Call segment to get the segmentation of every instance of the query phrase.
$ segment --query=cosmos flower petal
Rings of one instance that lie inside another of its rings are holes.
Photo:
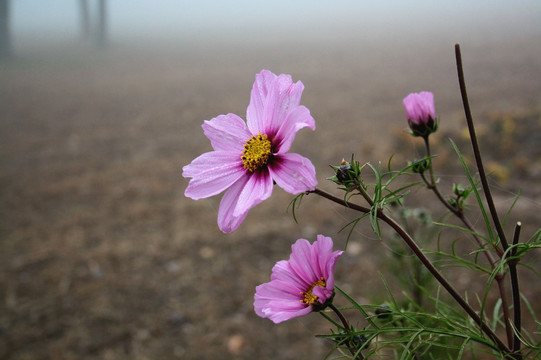
[[[283,260],[276,263],[272,270],[271,279],[272,280],[287,282],[291,283],[297,288],[299,292],[304,290],[311,285],[311,283],[298,276],[292,269],[289,261]]]
[[[344,252],[339,250],[332,252],[333,243],[331,237],[326,237],[322,235],[317,235],[317,241],[314,243],[315,251],[318,255],[319,270],[323,275],[326,280],[326,288],[330,289],[334,288],[334,270],[338,259],[342,254]]]
[[[273,282],[266,283],[259,286],[258,297],[267,299],[272,300],[279,300],[281,299],[298,301],[300,292],[298,288],[289,284],[285,281],[271,281]]]
[[[267,70],[263,70],[260,74],[257,74],[252,91],[250,104],[247,110],[247,126],[253,134],[264,133],[273,138],[290,112],[299,106],[300,100],[304,87],[301,81],[293,83],[290,75],[284,74],[276,75]]]
[[[215,150],[232,151],[237,150],[240,158],[245,141],[250,138],[251,135],[245,123],[241,118],[234,114],[228,114],[226,115],[221,115],[208,121],[205,121],[202,126],[204,133],[211,142],[211,144]]]
[[[269,88],[274,87],[274,81],[278,76],[267,70],[263,70],[258,74],[256,74],[254,83],[251,92],[250,103],[247,109],[247,126],[253,134],[257,134],[265,129],[265,111],[268,100]]]
[[[296,292],[288,291],[285,282],[269,282],[256,287],[256,294],[254,297],[254,307],[257,314],[262,317],[271,319],[276,323],[311,312],[311,308],[302,303],[299,296],[301,292]]]
[[[282,128],[285,122],[294,122],[300,115],[290,116],[294,111],[297,115],[298,104],[298,100],[304,88],[303,84],[299,81],[293,84],[290,76],[281,74],[275,81],[274,86],[269,93],[266,109],[266,119],[264,132],[273,138],[280,139],[277,135],[278,131]],[[279,136],[288,138],[294,136],[295,132],[294,126],[292,129],[287,129]],[[280,142],[275,146],[280,147]]]
[[[331,238],[323,235],[318,235],[317,240],[314,244],[315,251],[318,255],[319,270],[323,275],[326,279],[334,270],[337,258],[344,252],[338,250],[332,253],[333,242]]]
[[[269,309],[266,313],[266,317],[267,317],[276,324],[289,320],[293,318],[305,316],[313,310],[309,307],[298,309],[296,307],[290,308],[283,308],[279,311],[274,310],[278,305],[274,305],[272,309],[273,310]]]
[[[429,120],[435,118],[435,112],[434,97],[433,93],[424,91],[419,93],[411,93],[403,99],[403,104],[406,110],[406,115],[407,119],[415,124],[427,124]]]
[[[331,298],[334,290],[334,278],[331,282],[333,286],[329,287],[327,277],[332,277],[336,260],[342,253],[341,251],[332,252],[332,239],[319,234],[317,239],[312,245],[306,239],[298,239],[292,246],[292,250],[289,260],[283,260],[276,263],[272,270],[271,281],[257,286],[254,298],[254,308],[257,315],[270,319],[276,323],[307,314],[313,310],[312,304],[316,301],[323,304]],[[312,303],[307,302],[308,297],[304,297],[308,294],[315,296]],[[317,285],[321,280],[325,282],[327,286]]]
[[[303,305],[300,301],[296,300],[271,300],[264,298],[260,298],[256,297],[254,300],[254,308],[257,315],[264,318],[270,318],[277,317],[279,313],[293,314],[302,310],[306,311],[306,313],[312,312],[310,308]],[[262,289],[257,289],[260,291]]]
[[[237,229],[247,216],[248,212],[243,213],[236,216],[233,214],[238,204],[238,198],[244,187],[250,178],[249,174],[245,174],[226,191],[221,201],[218,213],[218,225],[221,231],[225,233],[231,233]]]
[[[328,289],[327,287],[317,287],[317,286],[312,290],[312,294],[318,297],[318,301],[322,304],[329,298],[332,296],[332,292],[333,288]]]
[[[292,270],[301,278],[310,283],[317,281],[321,277],[318,271],[319,265],[314,263],[314,259],[312,249],[312,244],[310,244],[308,240],[304,239],[299,239],[296,243],[292,245],[292,253],[289,261],[291,265]]]
[[[306,315],[312,311],[311,307],[307,306],[297,299],[271,298],[267,298],[260,295],[264,291],[265,283],[256,288],[256,294],[254,297],[254,308],[257,315],[264,318],[268,318],[274,322],[279,323],[292,318]]]
[[[295,195],[303,192],[315,190],[317,183],[315,168],[310,160],[296,153],[288,153],[276,155],[274,161],[268,168],[272,178],[278,185],[286,191]]]
[[[277,143],[276,148],[276,153],[286,153],[290,149],[296,134],[301,129],[307,127],[315,131],[315,121],[311,115],[309,109],[304,106],[297,106],[290,111],[285,119],[277,130],[275,138]]]
[[[423,109],[430,117],[435,118],[435,113],[434,96],[432,92],[428,92],[424,91],[419,93],[420,98],[422,99]]]
[[[238,195],[237,204],[234,210],[233,216],[238,216],[249,211],[253,207],[270,197],[273,189],[273,181],[267,169],[260,169],[255,172],[250,174],[248,180]]]
[[[286,75],[288,76],[283,78],[282,89],[281,91],[287,92],[288,97],[287,102],[287,109],[292,109],[299,106],[304,88],[304,84],[300,81],[293,83],[290,75]]]
[[[183,177],[192,177],[185,191],[185,196],[189,197],[195,200],[212,196],[220,193],[232,185],[241,177],[246,173],[238,154],[229,152],[209,152],[201,155],[195,159],[190,164],[183,167]]]

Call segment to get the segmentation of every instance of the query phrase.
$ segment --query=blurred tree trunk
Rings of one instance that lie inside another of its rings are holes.
[[[86,0],[79,0],[80,15],[81,23],[81,35],[83,39],[84,40],[88,40],[90,35],[90,29],[89,14],[88,1]]]
[[[96,33],[96,42],[99,47],[104,47],[107,42],[107,19],[106,4],[106,0],[98,0],[98,25]]]
[[[10,13],[9,8],[9,0],[0,0],[0,57],[9,57],[11,54],[11,46],[10,25],[10,21],[9,17]]]

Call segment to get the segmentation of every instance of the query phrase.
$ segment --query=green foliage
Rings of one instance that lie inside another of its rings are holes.
[[[421,308],[423,304],[423,289],[432,288],[435,284],[434,278],[407,246],[403,242],[397,234],[393,233],[388,242],[389,252],[389,259],[386,263],[387,270],[391,273],[395,274],[405,293],[410,294]],[[414,237],[421,248],[425,248],[437,238],[438,228],[433,223],[431,214],[428,210],[424,209],[402,207],[394,211],[396,217],[401,223],[409,234]]]
[[[372,305],[361,305],[337,286],[337,291],[349,301],[351,305],[342,310],[359,310],[366,320],[366,325],[361,329],[352,329],[348,331],[331,319],[329,315],[322,313],[325,317],[336,325],[338,330],[331,333],[316,336],[332,340],[333,346],[326,359],[333,352],[338,350],[344,358],[354,358],[349,349],[354,346],[356,358],[369,358],[383,356],[396,359],[456,359],[469,358],[472,354],[482,352],[493,354],[497,354],[497,350],[489,339],[482,335],[476,328],[471,326],[469,319],[438,298],[429,297],[434,311],[427,312],[413,302],[400,307],[393,300],[390,306]],[[385,311],[385,317],[378,312],[382,307]]]
[[[295,223],[298,223],[296,216],[295,210],[300,207],[302,199],[305,194],[306,193],[300,193],[291,200],[287,208],[288,211],[291,208],[292,213]]]
[[[471,186],[465,187],[461,184],[454,184],[452,189],[454,197],[449,198],[449,204],[458,211],[464,211],[465,207],[465,203],[467,199],[473,190],[474,187],[478,187],[476,182],[475,186]]]
[[[467,208],[467,201],[472,193],[475,199],[475,206],[482,216],[485,232],[478,231],[465,222],[463,226],[452,223],[432,220],[431,212],[421,209],[404,207],[404,199],[413,187],[423,183],[429,188],[437,186],[432,171],[432,156],[412,162],[398,171],[392,170],[390,159],[386,169],[366,163],[361,166],[352,156],[351,162],[334,168],[335,176],[329,179],[340,185],[339,189],[345,192],[344,202],[347,207],[352,196],[361,196],[370,207],[367,211],[346,224],[340,231],[349,228],[347,238],[349,242],[353,230],[363,218],[367,217],[373,230],[381,239],[384,235],[380,223],[384,212],[388,220],[399,222],[407,235],[415,239],[415,243],[437,268],[457,267],[475,273],[484,275],[486,286],[482,293],[473,297],[477,302],[482,319],[494,333],[513,325],[508,319],[511,308],[500,298],[488,309],[488,296],[495,282],[500,283],[507,273],[510,266],[520,265],[529,269],[539,276],[532,264],[524,263],[523,259],[526,254],[541,246],[541,229],[536,232],[525,242],[518,242],[503,250],[482,198],[478,179],[470,171],[464,158],[455,143],[450,141],[468,179],[468,185],[453,184],[451,197],[446,200],[451,213],[461,218]],[[338,351],[342,358],[363,359],[385,356],[394,359],[472,359],[489,356],[495,359],[511,359],[486,331],[481,331],[480,327],[452,301],[448,297],[443,298],[433,275],[402,241],[405,234],[398,232],[386,239],[391,260],[387,262],[387,270],[399,280],[402,290],[402,300],[397,300],[386,285],[390,305],[361,305],[337,286],[335,290],[351,304],[341,310],[348,311],[358,311],[364,320],[363,328],[355,329],[336,322],[327,312],[321,314],[337,328],[329,334],[317,336],[332,340],[333,346],[326,358]],[[513,336],[517,337],[522,345],[522,354],[524,359],[541,356],[541,343],[538,336],[541,331],[541,325],[527,299],[522,297],[537,325],[537,330],[533,333],[512,327]],[[462,236],[475,238],[479,245],[466,254],[456,248]],[[458,237],[453,241],[445,240],[446,246],[442,244],[441,231],[456,233]],[[403,182],[404,175],[409,177],[419,173],[424,182]],[[518,194],[503,219],[505,223],[518,200]],[[423,175],[426,170],[432,173],[430,183]]]
[[[460,151],[454,141],[451,138],[450,141],[463,167],[465,173],[469,181],[470,187],[474,194],[479,208],[483,216],[485,227],[487,230],[489,238],[487,239],[491,244],[496,245],[497,240],[496,240],[486,209],[483,201],[477,187],[477,183],[474,179]]]
[[[439,180],[435,174],[428,133],[421,133],[425,147],[425,157],[410,162],[400,170],[393,170],[391,156],[386,166],[361,163],[352,156],[349,162],[343,160],[340,165],[331,166],[335,174],[327,180],[333,181],[344,194],[342,200],[319,190],[312,191],[334,202],[361,213],[343,226],[340,231],[348,229],[346,246],[355,228],[367,217],[374,234],[386,242],[389,251],[386,269],[397,279],[401,289],[400,297],[395,297],[382,276],[382,282],[387,291],[387,304],[379,305],[360,304],[336,285],[335,290],[349,305],[338,309],[332,304],[320,314],[334,326],[329,334],[317,336],[331,341],[333,345],[325,359],[338,352],[341,358],[362,359],[376,358],[428,360],[439,359],[467,359],[486,358],[512,360],[541,359],[541,323],[531,303],[520,291],[517,267],[529,270],[537,277],[541,277],[530,254],[541,247],[541,228],[525,241],[520,240],[521,223],[517,222],[512,244],[508,244],[504,227],[520,197],[519,191],[500,222],[484,169],[467,98],[459,46],[455,46],[459,83],[477,172],[471,169],[456,143],[450,139],[450,143],[467,180],[466,184],[454,183],[447,196],[441,193]],[[416,187],[422,186],[431,192],[447,212],[434,221],[430,212],[421,208],[405,206],[405,197]],[[482,291],[461,293],[454,288],[441,272],[451,268],[484,284]],[[526,307],[530,321],[527,328],[522,323],[521,305]],[[352,327],[341,312],[354,313],[356,328]],[[304,194],[299,194],[290,204],[295,219],[295,210]],[[382,222],[393,230],[391,237],[382,230]],[[352,202],[353,197],[364,200],[367,205],[358,205]],[[464,237],[474,241],[463,244]],[[473,225],[468,216],[477,220]],[[421,180],[412,182],[411,176]],[[332,309],[340,321],[331,314]]]
[[[344,199],[347,203],[352,196],[362,196],[368,203],[371,207],[370,212],[362,215],[356,218],[344,226],[341,231],[349,226],[351,226],[348,236],[348,241],[355,227],[363,217],[368,216],[372,228],[379,238],[382,236],[378,215],[380,211],[402,204],[402,200],[409,192],[410,188],[420,185],[420,182],[401,183],[395,189],[394,184],[396,180],[400,179],[402,175],[412,175],[411,169],[416,164],[411,164],[398,171],[391,170],[391,160],[389,160],[388,167],[385,171],[380,167],[376,168],[371,163],[366,163],[360,166],[358,161],[352,156],[350,163],[345,163],[349,165],[353,164],[349,171],[349,177],[355,180],[339,181],[336,175],[328,179],[340,185],[339,189],[345,192]],[[371,170],[371,174],[370,178],[374,178],[374,183],[367,183],[364,181],[362,171],[367,168]],[[340,167],[332,167],[338,173]]]

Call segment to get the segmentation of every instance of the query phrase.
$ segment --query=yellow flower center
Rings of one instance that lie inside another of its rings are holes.
[[[241,158],[243,163],[244,168],[250,170],[248,171],[253,172],[259,168],[267,164],[272,154],[271,146],[271,142],[266,135],[259,133],[257,135],[253,135],[250,139],[246,140]]]
[[[318,296],[312,294],[313,289],[317,286],[320,287],[325,287],[326,283],[323,277],[322,276],[319,280],[315,282],[310,286],[306,292],[301,292],[300,294],[304,297],[300,301],[305,304],[310,305],[315,303],[319,300]]]

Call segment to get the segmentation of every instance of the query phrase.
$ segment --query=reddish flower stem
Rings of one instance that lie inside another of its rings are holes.
[[[351,329],[350,326],[345,318],[341,312],[335,305],[331,303],[327,305],[330,308],[334,311],[341,321],[345,330],[348,331]]]
[[[352,330],[351,326],[348,323],[346,319],[341,312],[334,304],[330,303],[329,305],[328,303],[328,307],[332,309],[339,318],[343,324],[344,330],[348,333]],[[356,353],[355,349],[350,346],[349,341],[346,341],[346,344],[349,350],[354,357],[353,359],[358,358],[363,360],[363,356],[359,353],[357,357],[355,357]]]
[[[519,337],[521,333],[521,309],[520,296],[518,276],[517,270],[517,266],[518,260],[513,259],[509,263],[509,270],[511,279],[512,289],[513,302],[514,318],[514,323],[516,331],[514,335],[513,344],[512,350],[517,354],[517,360],[521,359],[520,350],[521,342]],[[513,245],[517,245],[520,235],[521,226],[522,226],[521,222],[517,222],[515,229],[514,237],[513,241]],[[516,256],[516,247],[511,250],[511,256]]]
[[[456,43],[455,48],[455,54],[457,66],[458,79],[467,123],[471,142],[481,182],[489,210],[500,241],[504,252],[506,252],[509,246],[492,197],[485,170],[482,162],[481,155],[475,131],[465,84],[465,79],[461,56],[460,45]],[[514,347],[514,343],[510,323],[509,309],[505,305],[506,302],[504,294],[502,294],[502,304],[509,345],[513,350],[517,351]],[[514,306],[517,306],[517,302],[520,303],[520,298],[515,296],[515,291],[518,290],[518,278],[515,271],[515,276],[511,276],[511,284],[513,295]],[[516,352],[514,359],[521,359],[521,354]],[[517,320],[515,317],[515,326]]]
[[[493,221],[504,251],[506,251],[509,246],[495,207],[481,157],[479,146],[476,135],[466,90],[465,80],[460,49],[460,45],[456,43],[455,49],[458,77],[461,94],[467,123],[473,150],[480,178],[482,186]]]

